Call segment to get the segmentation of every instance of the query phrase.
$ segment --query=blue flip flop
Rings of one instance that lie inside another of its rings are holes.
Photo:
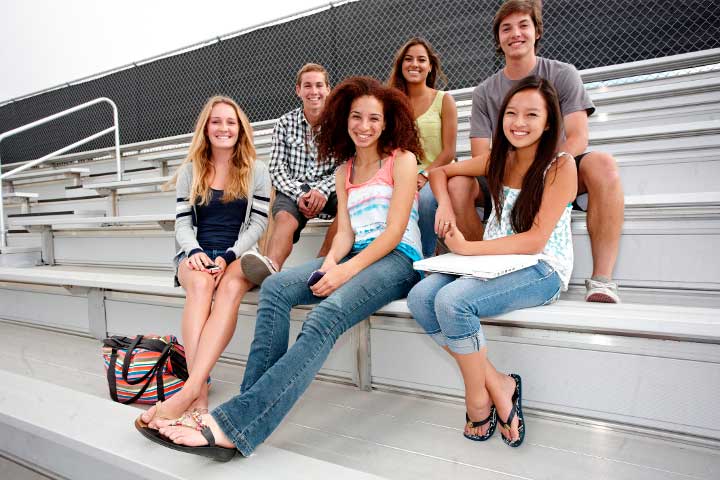
[[[522,390],[521,377],[517,374],[514,373],[509,376],[514,379],[516,386],[512,398],[513,406],[506,421],[501,423],[502,427],[508,430],[511,430],[511,423],[516,414],[518,418],[518,427],[519,439],[512,441],[503,436],[502,437],[503,441],[510,447],[518,447],[523,443],[525,435],[525,431],[524,416],[522,410]]]

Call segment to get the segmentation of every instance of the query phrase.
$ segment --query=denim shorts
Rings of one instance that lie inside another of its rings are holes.
[[[177,287],[181,286],[178,275],[181,262],[187,258],[186,252],[182,251],[173,258],[173,262],[175,266],[174,286]],[[209,258],[213,259],[213,260],[227,251],[227,249],[206,249],[204,251]]]

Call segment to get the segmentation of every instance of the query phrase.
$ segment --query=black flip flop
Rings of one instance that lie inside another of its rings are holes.
[[[208,426],[203,426],[200,432],[209,443],[205,446],[188,446],[176,444],[157,430],[146,427],[139,417],[135,422],[135,427],[143,436],[156,443],[175,450],[202,456],[208,458],[221,462],[226,462],[232,459],[238,451],[234,448],[221,447],[216,445],[214,436]]]
[[[513,405],[506,421],[501,423],[504,429],[511,430],[511,423],[515,415],[517,414],[518,420],[518,428],[519,438],[513,442],[504,436],[502,436],[503,441],[510,447],[518,447],[523,443],[525,435],[525,431],[524,416],[522,410],[522,394],[521,377],[517,374],[509,374],[514,379],[516,386],[512,399]]]
[[[475,428],[483,426],[489,422],[490,424],[489,428],[484,435],[470,435],[463,432],[463,436],[468,439],[474,441],[485,441],[489,439],[494,433],[497,425],[497,418],[496,409],[493,404],[491,407],[489,416],[483,420],[476,422],[471,421],[467,412],[466,413],[466,422],[471,428]]]

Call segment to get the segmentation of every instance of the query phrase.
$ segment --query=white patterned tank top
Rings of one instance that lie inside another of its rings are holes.
[[[548,263],[558,274],[563,284],[563,291],[567,290],[572,271],[574,258],[571,230],[571,218],[572,204],[568,204],[551,234],[542,252],[542,259]],[[497,239],[515,234],[511,220],[511,213],[519,194],[521,190],[503,186],[503,204],[499,223],[495,211],[495,204],[485,227],[483,240]]]

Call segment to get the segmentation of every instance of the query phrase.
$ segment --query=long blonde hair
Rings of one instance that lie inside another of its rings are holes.
[[[222,199],[224,203],[240,198],[244,198],[248,196],[253,165],[255,161],[256,153],[253,143],[253,131],[247,116],[235,101],[228,97],[222,96],[214,96],[207,101],[198,117],[187,157],[167,185],[172,187],[176,184],[178,174],[185,164],[192,163],[193,173],[192,185],[190,192],[190,203],[194,204],[200,199],[199,205],[207,205],[211,199],[211,192],[210,183],[212,171],[212,154],[211,145],[207,137],[207,126],[213,107],[220,103],[227,104],[235,110],[241,128],[238,134],[238,139],[231,157],[230,168]]]

